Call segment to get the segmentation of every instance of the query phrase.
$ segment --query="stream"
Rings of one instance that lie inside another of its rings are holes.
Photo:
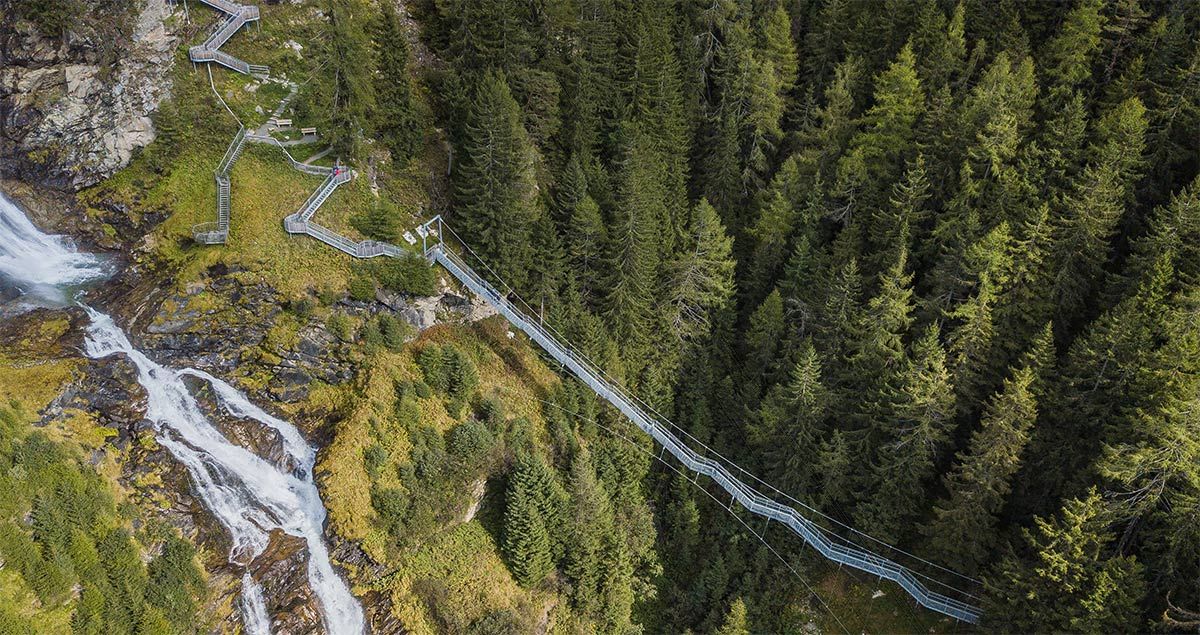
[[[319,602],[326,632],[340,635],[364,632],[363,610],[331,563],[322,532],[326,514],[312,475],[316,451],[293,425],[269,414],[233,386],[199,369],[172,369],[158,364],[133,346],[128,337],[110,316],[84,305],[90,319],[85,344],[86,354],[95,359],[124,354],[137,369],[137,381],[147,393],[147,417],[153,424],[157,441],[188,470],[195,493],[231,536],[230,562],[244,567],[267,548],[271,531],[278,529],[304,540],[308,550],[307,579]],[[77,290],[112,273],[105,259],[77,250],[67,238],[42,233],[16,205],[0,194],[0,275],[22,291],[24,304],[64,306],[73,301]],[[278,466],[230,442],[203,412],[185,381],[188,376],[210,385],[221,407],[230,415],[266,426],[279,434],[289,464]],[[240,605],[247,634],[270,634],[270,623],[262,587],[245,571]]]

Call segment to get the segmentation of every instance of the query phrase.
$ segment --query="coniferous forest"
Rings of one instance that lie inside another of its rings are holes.
[[[452,149],[449,219],[501,279],[647,401],[700,439],[785,492],[876,538],[980,580],[985,628],[1010,632],[1195,630],[1200,602],[1200,7],[1192,2],[676,0],[548,2],[426,0],[411,7],[422,40],[442,62],[424,78]],[[798,583],[721,505],[663,466],[633,460],[608,468],[644,474],[656,512],[658,555],[651,626],[671,630],[744,627],[748,607],[757,628],[774,629],[772,607]],[[520,464],[507,496],[521,530],[519,576],[544,576],[556,547],[535,509],[539,466]],[[564,569],[582,597],[594,572],[568,557]],[[575,488],[595,488],[591,467],[572,465]],[[398,114],[387,135],[403,147],[405,115]],[[575,505],[601,504],[583,492]]]
[[[955,588],[934,587],[981,608],[983,632],[1196,632],[1200,627],[1200,1],[1170,0],[315,0],[291,13],[306,44],[292,113],[360,175],[359,194],[378,202],[343,214],[362,237],[399,243],[418,205],[389,197],[421,171],[421,216],[442,215],[470,249],[462,258],[694,440],[830,531]],[[317,473],[334,533],[377,554],[411,556],[459,518],[481,517],[476,543],[495,550],[505,581],[530,595],[478,618],[415,608],[385,625],[438,624],[444,632],[502,633],[534,630],[512,615],[550,615],[556,601],[567,608],[556,632],[653,633],[839,632],[852,611],[864,630],[888,632],[916,623],[940,632],[975,629],[920,610],[898,586],[836,568],[786,529],[745,511],[709,481],[695,480],[585,386],[566,379],[535,395],[543,422],[505,408],[483,350],[535,376],[524,341],[485,325],[418,338],[393,314],[347,317],[384,293],[431,297],[439,275],[412,256],[347,265],[349,303],[306,288],[286,307],[296,335],[318,307],[333,340],[411,356],[359,437],[347,416],[335,426]],[[53,476],[42,492],[0,492],[0,510],[30,510],[30,536],[0,518],[0,550],[46,553],[6,564],[31,580],[40,603],[80,601],[71,627],[89,632],[187,632],[203,581],[191,546],[171,535],[134,540],[117,520],[113,499],[79,512],[72,493],[99,489],[42,433],[12,433],[0,445],[0,484],[22,482],[26,462]],[[179,114],[227,106],[211,77],[195,74],[157,114],[158,137],[135,165],[151,188],[168,177],[207,129]],[[354,564],[355,592],[373,602],[409,594],[433,606],[453,593],[436,576],[450,569],[421,561],[433,573],[409,579]],[[37,0],[22,10],[47,33],[62,32],[60,0]],[[866,598],[846,599],[838,574],[868,588]],[[440,430],[425,419],[439,400],[450,423]],[[138,562],[137,545],[162,542],[161,554]],[[101,525],[90,533],[70,528],[77,516]],[[234,222],[256,213],[247,193]],[[0,433],[19,417],[0,408]],[[892,622],[892,610],[924,616]]]

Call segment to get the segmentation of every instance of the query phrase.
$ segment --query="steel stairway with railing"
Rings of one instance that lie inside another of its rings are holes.
[[[189,59],[195,63],[208,62],[216,62],[232,70],[245,74],[265,75],[270,71],[267,66],[250,64],[231,55],[219,50],[232,36],[246,24],[260,19],[260,12],[257,6],[239,4],[225,0],[200,0],[204,3],[224,13],[228,16],[203,43],[189,48]]]

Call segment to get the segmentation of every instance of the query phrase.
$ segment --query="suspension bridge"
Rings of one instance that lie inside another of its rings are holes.
[[[280,141],[261,131],[250,133],[241,125],[215,172],[218,194],[218,221],[193,227],[194,240],[203,244],[225,243],[229,236],[230,188],[229,171],[247,142],[274,143],[283,151],[294,170],[326,178],[297,211],[283,220],[287,233],[307,235],[355,258],[400,257],[419,249],[426,259],[441,266],[470,291],[480,297],[590,389],[623,414],[691,473],[694,481],[703,475],[721,488],[731,499],[753,514],[783,525],[829,561],[894,582],[921,606],[960,621],[976,625],[981,615],[977,597],[963,587],[975,588],[979,582],[876,540],[870,548],[830,529],[831,518],[793,498],[784,495],[793,506],[766,495],[746,481],[758,481],[768,489],[783,494],[698,441],[625,388],[572,345],[570,341],[543,320],[523,301],[524,311],[511,299],[518,297],[438,215],[415,229],[422,243],[412,250],[385,242],[370,240],[356,241],[315,223],[314,215],[336,188],[352,179],[355,172],[339,165],[329,168],[296,161]],[[216,62],[244,74],[267,74],[267,67],[251,65],[218,50],[242,25],[259,19],[258,8],[222,0],[200,0],[230,16],[203,44],[188,49],[193,62]],[[474,270],[445,240],[446,231],[509,291],[504,294]],[[844,525],[850,534],[875,540]],[[936,576],[958,579],[958,583],[948,583]],[[294,90],[281,104],[280,110],[294,94]]]
[[[793,507],[770,498],[735,475],[721,459],[709,457],[689,446],[673,430],[674,426],[591,362],[541,319],[531,317],[474,270],[443,239],[443,233],[448,227],[439,215],[418,228],[426,258],[440,265],[466,287],[485,301],[594,392],[613,406],[696,476],[707,476],[749,512],[784,525],[829,560],[894,582],[926,608],[964,622],[977,624],[982,611],[969,601],[975,597],[954,585],[947,584],[837,536]],[[469,253],[470,247],[458,240]]]

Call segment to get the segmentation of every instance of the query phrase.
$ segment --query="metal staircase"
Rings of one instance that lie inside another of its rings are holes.
[[[227,241],[230,224],[230,212],[231,202],[229,174],[233,165],[244,149],[247,135],[244,127],[240,127],[214,173],[214,179],[217,185],[217,222],[198,224],[192,228],[193,238],[197,243],[206,244],[223,244]]]
[[[350,180],[352,172],[347,168],[339,168],[332,170],[327,178],[322,184],[309,198],[294,216],[302,222],[308,222],[319,208],[329,197],[338,186]]]
[[[207,62],[216,62],[230,69],[244,74],[265,75],[269,72],[269,67],[262,65],[253,65],[219,50],[244,24],[260,20],[260,12],[258,6],[237,4],[226,0],[200,0],[206,4],[228,15],[219,27],[201,44],[189,48],[189,57],[194,63]]]

